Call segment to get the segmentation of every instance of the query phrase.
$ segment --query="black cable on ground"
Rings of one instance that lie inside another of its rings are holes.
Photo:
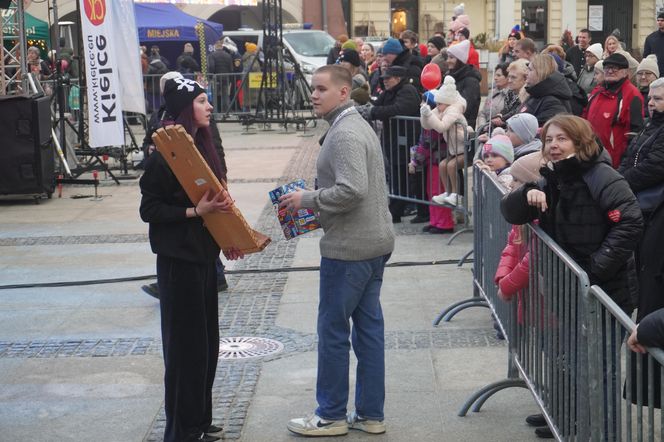
[[[65,287],[110,284],[135,281],[152,280],[156,280],[156,274],[127,277],[102,279],[75,281],[71,281],[40,283],[30,283],[18,284],[0,285],[0,290],[35,288]],[[306,266],[302,267],[279,268],[267,269],[256,269],[230,270],[225,272],[226,275],[257,274],[266,273],[280,273],[318,271],[320,266]],[[388,263],[385,267],[402,267],[421,266],[444,265],[458,264],[458,259],[445,259],[447,260],[424,261],[407,261]],[[464,262],[472,263],[473,259],[469,259]]]

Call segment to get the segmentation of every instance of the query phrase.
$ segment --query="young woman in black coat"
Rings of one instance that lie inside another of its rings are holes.
[[[447,49],[447,60],[448,70],[447,75],[451,76],[455,79],[457,90],[462,97],[466,100],[466,111],[463,113],[468,125],[475,128],[481,100],[480,89],[481,73],[471,65],[467,63],[469,54],[470,44],[468,40],[465,40],[452,46]]]
[[[520,112],[524,112],[529,113],[537,117],[539,125],[542,126],[552,117],[559,114],[572,112],[570,101],[572,97],[572,93],[563,74],[557,71],[557,65],[553,57],[549,54],[540,54],[535,56],[528,66],[528,73],[526,79],[526,87],[525,89],[529,96],[520,109]]]
[[[643,225],[643,219],[635,197],[624,178],[612,168],[610,156],[596,142],[592,128],[586,120],[572,115],[559,115],[550,119],[543,127],[541,136],[544,141],[543,156],[549,164],[541,169],[542,181],[527,184],[505,196],[501,204],[501,210],[506,220],[513,224],[524,224],[539,218],[540,225],[588,274],[591,284],[599,284],[615,302],[628,314],[632,312],[636,295],[633,252],[641,236]]]
[[[141,219],[149,224],[149,237],[152,250],[157,256],[157,276],[160,298],[161,325],[165,370],[165,401],[166,423],[164,440],[173,442],[200,440],[205,434],[218,432],[222,429],[212,425],[212,388],[218,359],[219,333],[217,278],[215,265],[220,249],[204,225],[201,216],[211,212],[229,210],[234,202],[224,189],[215,196],[208,193],[194,206],[158,150],[149,156],[140,183],[142,198],[140,208]],[[218,179],[222,176],[221,163],[213,145],[209,127],[212,108],[202,87],[192,80],[177,77],[166,82],[164,92],[167,113],[173,120],[164,124],[181,124],[193,138],[198,149]],[[242,258],[241,252],[233,250],[224,254],[229,259]]]

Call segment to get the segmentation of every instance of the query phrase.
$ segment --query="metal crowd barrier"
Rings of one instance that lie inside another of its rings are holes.
[[[555,437],[559,440],[588,440],[590,434],[589,383],[587,334],[584,326],[584,301],[588,295],[589,284],[587,274],[539,227],[531,225],[521,226],[521,254],[529,253],[529,286],[519,293],[515,302],[507,303],[498,298],[498,291],[493,279],[511,227],[502,217],[499,204],[505,190],[488,174],[476,168],[474,172],[475,182],[475,206],[477,210],[475,224],[474,297],[449,311],[454,313],[470,306],[482,306],[490,308],[508,343],[508,369],[506,378],[488,385],[472,395],[460,409],[459,415],[464,416],[470,408],[477,412],[494,393],[509,387],[527,387],[532,393]]]
[[[473,186],[472,190],[473,198],[473,214],[475,218],[473,248],[462,260],[472,253],[475,257],[473,264],[473,273],[476,281],[473,285],[473,296],[456,302],[443,309],[433,321],[433,326],[438,326],[441,320],[448,322],[458,313],[470,307],[482,307],[491,308],[489,303],[479,294],[483,287],[489,288],[493,286],[493,273],[496,269],[511,226],[504,219],[500,211],[500,201],[506,190],[486,173],[480,170],[477,166],[472,166]],[[491,251],[486,249],[492,247]]]
[[[203,78],[199,76],[194,78],[207,86],[208,96],[214,112],[221,120],[238,119],[248,115],[255,114],[259,105],[259,94],[262,76],[262,72],[245,72],[243,73],[215,74],[208,74]],[[270,106],[283,99],[287,111],[310,116],[312,111],[310,100],[310,92],[302,83],[295,80],[293,72],[285,72],[283,81],[284,85],[284,93],[277,96],[270,92],[278,89],[268,88],[266,99],[262,106]],[[147,113],[151,113],[157,110],[163,103],[163,98],[160,93],[159,81],[162,75],[143,75]]]
[[[446,143],[441,143],[442,138],[436,132],[422,130],[419,117],[401,116],[391,117],[388,126],[381,129],[387,132],[382,138],[387,141],[383,147],[388,175],[389,198],[417,204],[449,208],[463,216],[462,228],[456,231],[448,241],[448,245],[461,234],[467,232],[472,232],[471,220],[470,199],[471,192],[469,186],[468,170],[472,163],[472,147],[475,140],[469,139],[468,127],[460,121],[455,123],[462,128],[464,135],[464,164],[455,176],[458,191],[463,191],[463,198],[457,206],[439,205],[431,201],[431,197],[442,192],[440,185],[436,185],[439,180],[437,171],[439,162],[446,157],[447,151]],[[416,153],[410,151],[413,146],[419,146],[420,163],[409,170],[409,164]],[[471,251],[461,259],[460,264],[470,255]]]
[[[590,390],[589,410],[591,415],[591,440],[596,441],[621,441],[664,440],[664,415],[661,411],[662,384],[664,386],[664,370],[660,370],[664,362],[664,350],[657,348],[649,348],[646,356],[631,352],[624,341],[635,327],[634,323],[610,298],[599,286],[592,286],[589,290],[587,323],[589,340],[588,347]]]
[[[488,385],[474,393],[460,408],[459,415],[464,417],[470,409],[477,412],[492,395],[505,388],[518,387],[529,389],[556,439],[562,441],[651,441],[664,439],[664,415],[661,411],[662,386],[664,382],[664,350],[648,349],[649,355],[632,354],[623,341],[635,326],[630,317],[621,310],[599,286],[590,287],[587,274],[543,231],[534,224],[521,226],[520,244],[523,255],[528,254],[529,285],[518,294],[515,302],[507,303],[499,299],[494,277],[511,226],[504,221],[500,209],[500,201],[505,191],[490,175],[476,168],[474,174],[475,219],[473,297],[449,306],[437,320],[449,318],[466,307],[479,306],[490,308],[508,342],[508,366],[506,378]]]

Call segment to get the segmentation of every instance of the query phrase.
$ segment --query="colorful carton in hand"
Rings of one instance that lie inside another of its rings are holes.
[[[297,211],[278,207],[279,198],[283,195],[288,193],[293,192],[297,189],[305,189],[305,183],[302,178],[279,187],[269,192],[270,198],[277,212],[277,216],[280,223],[286,239],[290,239],[321,227],[318,219],[313,210],[303,208]]]

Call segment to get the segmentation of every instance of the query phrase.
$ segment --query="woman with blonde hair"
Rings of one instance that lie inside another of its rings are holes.
[[[529,95],[528,99],[524,102],[519,111],[529,113],[537,117],[539,125],[541,126],[554,116],[561,113],[571,113],[571,108],[570,101],[572,94],[566,79],[557,69],[557,64],[552,55],[548,54],[538,54],[529,62],[525,88]]]
[[[613,35],[609,35],[606,39],[604,45],[604,54],[603,58],[605,59],[612,54],[621,49],[620,41]]]

